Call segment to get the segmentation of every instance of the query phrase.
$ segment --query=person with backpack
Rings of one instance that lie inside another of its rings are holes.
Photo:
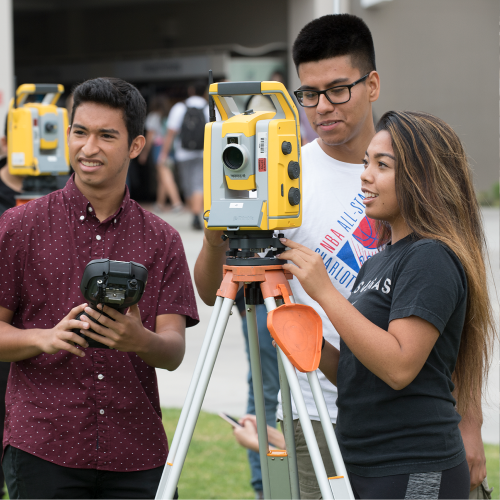
[[[205,97],[207,86],[205,82],[192,83],[188,88],[188,98],[183,102],[179,102],[173,106],[168,117],[167,131],[161,152],[158,158],[158,165],[162,165],[168,156],[175,140],[175,159],[178,165],[182,190],[188,207],[193,216],[192,228],[198,230],[203,228],[201,217],[203,212],[203,149],[205,125],[208,121],[208,103]]]

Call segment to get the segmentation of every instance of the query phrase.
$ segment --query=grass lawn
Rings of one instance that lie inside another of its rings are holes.
[[[254,498],[253,491],[249,485],[250,474],[245,451],[237,444],[232,435],[230,426],[217,415],[201,412],[179,482],[179,494],[181,499],[230,498]],[[494,488],[492,499],[500,499],[499,476],[499,445],[484,444],[487,461],[487,470],[489,486]],[[174,409],[164,409],[162,414],[167,435],[171,441],[181,410]]]
[[[202,412],[199,417],[178,485],[180,499],[219,499],[230,498],[235,499],[254,498],[254,492],[250,485],[250,472],[245,449],[238,445],[232,434],[232,427],[217,415]],[[179,409],[163,409],[163,420],[169,442],[172,440],[180,413]]]
[[[489,486],[494,488],[492,495],[492,499],[500,499],[499,473],[500,471],[499,446],[490,444],[484,444],[487,463],[487,475]]]
[[[245,450],[237,444],[232,435],[231,427],[217,415],[202,412],[198,421],[179,482],[179,494],[181,499],[235,499],[254,498],[254,494],[250,484],[250,473]],[[492,499],[499,499],[499,445],[485,444],[489,485],[494,488]],[[169,441],[172,440],[180,413],[179,409],[163,409],[163,420]]]

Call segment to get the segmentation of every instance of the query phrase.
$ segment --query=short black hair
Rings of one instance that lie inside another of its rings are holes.
[[[127,130],[129,147],[138,135],[144,135],[144,127],[145,123],[147,106],[145,100],[136,87],[129,83],[118,78],[103,77],[85,81],[77,86],[73,91],[73,103],[71,125],[72,125],[76,110],[81,104],[88,102],[96,103],[122,110],[125,123]]]
[[[351,56],[351,65],[361,70],[361,76],[376,70],[374,45],[371,33],[365,22],[357,16],[346,14],[336,14],[334,15],[325,15],[310,22],[301,30],[293,45],[293,58],[297,71],[300,64],[310,62],[314,62],[340,56]]]
[[[194,91],[194,95],[202,97],[205,95],[208,85],[208,80],[196,80],[198,81],[194,81],[191,85]]]

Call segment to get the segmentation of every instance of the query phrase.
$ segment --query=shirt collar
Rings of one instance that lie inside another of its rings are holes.
[[[62,190],[64,199],[67,199],[79,220],[83,221],[87,219],[89,215],[93,215],[95,213],[92,205],[77,187],[74,180],[75,174],[73,173]],[[130,195],[128,187],[125,185],[125,193],[121,205],[115,213],[101,223],[111,222],[117,223],[122,215],[126,213],[130,204]]]

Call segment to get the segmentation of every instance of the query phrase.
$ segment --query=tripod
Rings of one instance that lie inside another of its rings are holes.
[[[280,246],[280,241],[270,237],[271,243],[259,231],[258,240],[247,235],[241,240],[241,234],[229,234],[230,244],[228,263],[223,269],[223,278],[189,389],[169,451],[164,470],[155,499],[172,499],[174,495],[223,336],[240,283],[245,285],[245,304],[249,339],[250,361],[252,373],[264,499],[300,498],[296,460],[290,391],[293,397],[323,499],[353,499],[354,497],[316,373],[320,358],[322,338],[320,318],[312,308],[292,303],[292,295],[288,280],[293,276],[282,268],[283,262],[273,256],[261,258],[253,257],[254,251],[271,246]],[[263,299],[268,313],[268,327],[277,345],[280,385],[282,397],[284,433],[287,450],[269,450],[255,307]],[[328,479],[326,472],[300,387],[295,368],[306,373],[320,418],[337,476]]]

